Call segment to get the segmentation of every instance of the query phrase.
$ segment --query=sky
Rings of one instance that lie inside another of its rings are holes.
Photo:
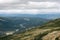
[[[31,14],[44,14],[48,13],[49,14],[54,13],[52,14],[59,13],[60,13],[60,0],[0,0],[0,13],[6,13],[10,14],[17,13],[21,13],[26,14],[24,13]]]

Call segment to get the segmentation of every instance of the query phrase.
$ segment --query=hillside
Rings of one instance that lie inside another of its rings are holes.
[[[0,35],[6,35],[6,33],[10,32],[14,33],[18,31],[20,32],[23,31],[30,29],[35,27],[40,26],[47,22],[49,20],[40,18],[34,17],[7,17],[9,18],[5,17],[0,17]]]
[[[40,26],[36,28],[33,28],[24,32],[20,33],[7,36],[3,37],[0,38],[0,40],[60,40],[60,19],[58,19],[50,21],[44,25],[40,27]]]

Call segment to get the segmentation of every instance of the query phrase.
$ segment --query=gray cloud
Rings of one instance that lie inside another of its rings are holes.
[[[0,10],[10,10],[11,11],[11,10],[24,10],[24,13],[26,9],[26,12],[27,12],[27,10],[29,10],[30,9],[30,11],[28,11],[29,13],[31,10],[33,11],[32,9],[37,9],[37,10],[40,10],[38,12],[42,10],[42,12],[45,12],[46,9],[46,12],[48,11],[48,12],[56,11],[59,12],[60,11],[60,3],[59,2],[60,2],[60,0],[13,0],[13,1],[8,1],[6,0],[6,1],[3,0],[3,1],[0,1],[1,3],[0,3]],[[47,10],[47,9],[49,9]],[[53,9],[53,10],[52,9]],[[52,10],[52,11],[51,10]],[[35,12],[35,11],[34,12]]]
[[[12,3],[4,4],[0,4],[0,10],[5,9],[53,9],[60,8],[60,3],[56,2],[58,3],[54,2],[29,2],[25,3]]]
[[[26,2],[30,1],[39,2],[44,2],[48,1],[53,2],[60,2],[60,0],[21,0],[21,1],[26,3]]]

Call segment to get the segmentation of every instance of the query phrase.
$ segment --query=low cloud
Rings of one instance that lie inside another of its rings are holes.
[[[26,9],[24,10],[0,10],[0,13],[12,14],[14,13],[15,14],[44,14],[49,13],[47,14],[56,13],[60,13],[60,9],[41,9],[43,10],[39,9],[41,10],[35,9]]]

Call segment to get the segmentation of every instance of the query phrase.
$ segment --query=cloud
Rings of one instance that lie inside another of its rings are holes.
[[[45,9],[46,8],[50,9],[53,8],[51,9],[56,8],[60,8],[60,4],[56,2],[30,2],[32,1],[28,2],[27,8],[31,8],[38,9]]]
[[[52,2],[60,2],[60,0],[20,0],[23,2],[31,1],[36,2],[47,2],[45,1]]]
[[[6,4],[0,5],[0,9],[51,9],[60,8],[60,3],[56,2],[34,2],[30,1],[26,4]]]
[[[51,12],[60,12],[60,2],[59,4],[60,0],[0,0],[0,12],[13,13],[34,13],[34,14],[38,13]]]
[[[0,3],[14,3],[19,2],[19,0],[0,0]]]
[[[36,9],[26,9],[24,10],[0,10],[0,13],[12,14],[12,13],[16,14],[14,13],[19,14],[43,14],[50,13],[48,14],[55,13],[60,13],[60,9],[38,9],[40,10]]]

